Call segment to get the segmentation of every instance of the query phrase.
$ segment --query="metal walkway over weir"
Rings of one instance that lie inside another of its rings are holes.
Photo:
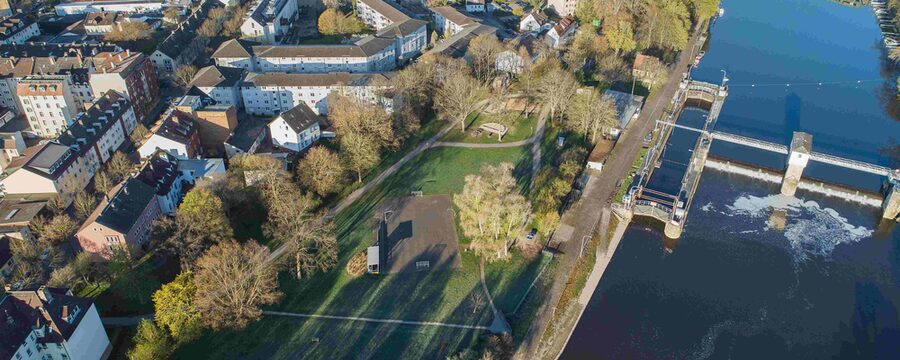
[[[718,140],[771,152],[788,155],[788,162],[782,184],[781,194],[793,196],[808,160],[886,177],[889,187],[884,190],[883,217],[900,220],[900,171],[869,163],[811,151],[812,135],[795,132],[790,146],[713,130],[728,93],[726,83],[719,85],[691,80],[686,78],[675,95],[665,120],[657,120],[657,140],[648,152],[643,164],[636,174],[631,188],[625,197],[625,203],[635,214],[655,218],[666,224],[665,231],[667,237],[676,238],[680,236],[713,140]],[[688,101],[698,101],[709,105],[709,111],[701,128],[688,126],[677,123]],[[662,179],[681,176],[680,189],[674,194],[668,194],[674,187],[656,184],[664,188],[651,189],[648,185],[655,172],[663,172]],[[699,133],[692,149],[685,149],[685,141],[695,141],[683,132],[679,132],[681,141],[670,142],[677,145],[673,156],[664,157],[675,129],[679,129]],[[684,163],[685,151],[690,152],[690,160]]]
[[[695,128],[663,121],[658,121],[659,124],[710,135],[714,139],[776,153],[788,155],[790,151],[789,146],[784,145],[719,131],[715,131],[709,132],[702,129]],[[818,152],[810,152],[810,160],[813,161],[882,176],[889,176],[893,170],[890,168],[860,161]]]

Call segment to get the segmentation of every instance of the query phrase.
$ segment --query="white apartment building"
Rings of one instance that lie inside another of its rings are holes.
[[[452,35],[462,31],[465,26],[478,23],[476,20],[450,6],[443,6],[441,7],[432,8],[433,16],[436,30],[447,38],[451,37]]]
[[[559,16],[564,17],[574,14],[578,1],[579,0],[548,0],[547,4],[547,8],[551,8],[556,11]]]
[[[382,106],[390,113],[393,109],[395,100],[378,94],[388,89],[387,84],[393,73],[365,74],[337,73],[319,74],[257,73],[251,73],[246,78],[241,88],[245,112],[256,115],[274,115],[289,111],[301,103],[305,103],[314,113],[322,115],[327,114],[327,96],[333,92]]]
[[[76,1],[59,3],[54,6],[57,15],[62,16],[80,14],[86,14],[92,12],[107,11],[121,13],[138,13],[157,12],[161,13],[164,9],[165,1],[131,0],[133,1],[124,0],[126,1]]]
[[[40,35],[40,31],[36,22],[27,18],[25,14],[20,13],[4,19],[0,23],[0,44],[22,44],[24,43],[33,37]]]
[[[282,113],[270,122],[268,126],[273,145],[297,152],[303,151],[320,138],[321,133],[318,116],[303,102],[288,111]]]
[[[35,134],[42,137],[55,137],[71,125],[82,108],[75,99],[72,89],[71,77],[64,75],[32,75],[18,81],[16,92],[28,121],[30,127]]]
[[[282,40],[283,36],[287,35],[293,23],[299,16],[298,0],[256,0],[248,12],[248,15],[241,26],[242,37],[253,40],[269,44],[278,44]]]
[[[246,69],[240,68],[212,65],[200,69],[191,81],[190,85],[198,89],[214,100],[217,104],[234,106],[237,110],[243,108],[243,101],[241,97],[240,83],[247,71]]]
[[[110,341],[100,319],[98,311],[91,298],[76,297],[67,289],[42,287],[34,290],[11,291],[0,297],[0,322],[5,328],[0,339],[0,358],[18,360],[68,359],[75,360],[98,360],[104,358],[110,348]]]
[[[358,17],[367,25],[379,31],[392,24],[411,19],[412,18],[401,11],[398,4],[394,3],[389,3],[383,0],[358,0],[356,3],[356,12]]]
[[[367,37],[356,44],[344,45],[315,45],[247,46],[239,40],[229,40],[221,45],[212,56],[218,66],[222,66],[242,68],[255,72],[323,73],[332,72],[366,72],[389,71],[396,68],[396,55],[394,39]]]
[[[127,138],[137,125],[136,115],[130,103],[124,96],[113,91],[109,91],[97,100],[93,106],[79,116],[74,123],[55,140],[45,143],[42,148],[21,167],[0,182],[4,194],[72,194],[84,188],[102,164],[109,160],[112,154]]]

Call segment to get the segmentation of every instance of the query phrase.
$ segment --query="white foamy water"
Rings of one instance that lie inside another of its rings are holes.
[[[836,210],[829,208],[824,208],[814,201],[805,201],[792,197],[780,195],[773,195],[762,197],[743,195],[726,207],[730,216],[738,215],[754,217],[767,217],[765,231],[774,228],[772,220],[768,218],[772,210],[781,210],[785,212],[784,235],[794,253],[796,260],[802,261],[812,256],[829,256],[834,249],[839,244],[856,242],[871,235],[873,230],[851,224],[849,220],[839,214]]]

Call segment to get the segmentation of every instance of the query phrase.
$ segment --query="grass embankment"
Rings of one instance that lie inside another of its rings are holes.
[[[530,165],[527,148],[486,149],[436,148],[422,153],[334,218],[340,246],[339,262],[335,269],[306,280],[296,280],[282,273],[280,283],[286,297],[270,309],[279,311],[439,322],[473,325],[489,325],[492,315],[486,304],[474,312],[468,297],[474,291],[480,291],[478,259],[469,252],[461,252],[462,269],[454,271],[354,277],[347,275],[344,269],[350,258],[373,243],[376,210],[384,198],[409,195],[411,191],[421,191],[425,194],[454,194],[462,190],[465,176],[477,173],[482,165],[509,162],[517,164],[515,174],[520,179],[527,179]],[[442,357],[474,345],[481,333],[472,330],[312,319],[301,319],[267,316],[243,331],[208,332],[199,340],[180,349],[178,356],[182,358],[342,358],[347,357],[404,358]],[[540,261],[528,261],[518,256],[507,262],[487,265],[486,272],[491,291],[501,308],[514,307],[538,270]]]

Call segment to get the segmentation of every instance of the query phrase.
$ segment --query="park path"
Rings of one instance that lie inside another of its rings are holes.
[[[354,321],[378,323],[418,326],[429,326],[454,328],[476,330],[490,330],[489,327],[474,325],[455,324],[438,322],[432,322],[414,321],[394,319],[383,319],[363,317],[344,316],[309,314],[296,313],[273,311],[263,311],[263,315],[274,316],[281,316],[303,318],[325,319],[349,321]]]
[[[331,218],[347,208],[363,196],[367,192],[381,184],[384,180],[398,171],[403,165],[430,148],[440,146],[470,148],[493,148],[516,147],[533,143],[532,182],[540,166],[540,139],[544,132],[548,111],[542,109],[535,133],[530,139],[504,144],[480,144],[458,143],[447,143],[438,141],[453,129],[454,124],[448,124],[433,136],[419,145],[370,181],[354,191],[326,212],[326,217]],[[282,244],[270,254],[269,261],[273,261],[283,255],[288,249]],[[491,99],[487,99],[480,102],[479,107],[485,106]]]

